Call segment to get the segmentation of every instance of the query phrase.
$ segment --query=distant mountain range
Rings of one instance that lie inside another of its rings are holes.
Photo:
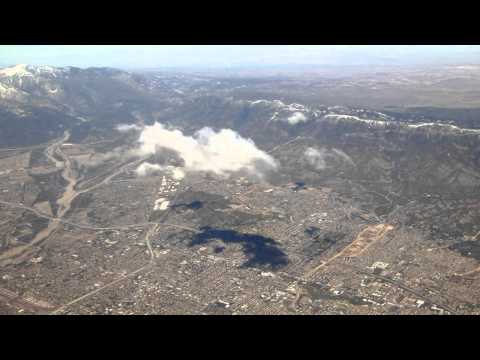
[[[72,135],[69,141],[78,142],[114,139],[122,135],[115,130],[119,124],[134,124],[140,127],[155,121],[181,129],[187,136],[204,127],[233,129],[244,137],[251,138],[259,148],[267,150],[296,139],[304,139],[285,154],[286,173],[295,174],[298,166],[296,160],[305,147],[319,146],[328,148],[325,152],[341,163],[330,171],[343,172],[353,179],[360,178],[379,182],[389,188],[401,184],[402,188],[394,190],[407,194],[436,191],[468,193],[480,190],[477,185],[480,174],[478,170],[480,127],[478,109],[404,108],[379,109],[366,106],[347,106],[342,104],[344,94],[358,83],[345,87],[343,83],[329,82],[317,84],[312,80],[279,80],[260,78],[224,78],[195,75],[160,73],[137,74],[110,68],[59,68],[19,65],[0,70],[0,148],[33,145],[46,142],[63,134],[69,128]],[[362,91],[369,91],[370,87],[383,86],[387,89],[375,93],[380,95],[394,86],[411,86],[411,81],[417,81],[412,89],[424,86],[424,75],[413,73],[398,84],[398,74],[386,81],[368,77],[357,81],[368,81]],[[434,80],[442,83],[441,91],[449,96],[459,96],[455,90],[443,90],[445,85],[458,87],[459,72],[478,70],[454,68]],[[317,85],[337,90],[339,105],[325,105],[319,100],[315,101]],[[310,181],[321,179],[317,173],[312,173]],[[453,75],[457,83],[444,82]],[[395,169],[384,164],[397,164]],[[322,176],[328,176],[328,171],[322,171]]]
[[[63,132],[65,128],[73,128],[73,137],[79,140],[88,133],[106,134],[119,124],[165,122],[192,132],[204,126],[220,128],[232,128],[269,146],[281,139],[315,133],[322,123],[334,123],[374,126],[381,124],[436,122],[435,115],[448,124],[441,131],[454,131],[452,126],[479,128],[475,111],[463,112],[449,112],[450,118],[432,110],[423,116],[417,112],[387,111],[366,106],[360,107],[345,106],[342,102],[348,92],[369,93],[380,99],[390,92],[390,98],[405,96],[421,89],[420,96],[424,96],[437,86],[443,95],[448,90],[458,98],[458,89],[466,88],[472,96],[480,79],[480,66],[458,66],[444,67],[441,72],[423,72],[416,70],[405,72],[384,72],[347,78],[343,80],[323,80],[321,75],[275,79],[250,77],[244,78],[203,74],[161,73],[154,72],[136,73],[110,68],[90,68],[35,66],[21,65],[0,69],[0,143],[7,145],[40,143]],[[338,106],[322,104],[322,98],[314,102],[315,94],[327,91],[337,95]]]
[[[135,120],[131,113],[161,106],[163,100],[170,97],[163,94],[161,89],[153,89],[150,82],[143,76],[109,68],[93,68],[83,69],[72,67],[59,68],[44,66],[18,65],[0,70],[0,110],[3,114],[0,118],[0,143],[12,145],[17,144],[39,143],[59,134],[65,127],[73,127],[85,124],[90,127],[100,127],[109,122],[131,122]]]

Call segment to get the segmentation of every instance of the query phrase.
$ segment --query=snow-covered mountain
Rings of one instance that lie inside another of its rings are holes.
[[[69,70],[65,68],[55,68],[47,66],[38,66],[38,67],[22,64],[7,68],[0,69],[0,98],[6,100],[27,101],[30,96],[48,95],[53,96],[59,93],[59,78],[66,75]]]
[[[23,64],[0,69],[0,141],[10,144],[21,143],[25,141],[34,142],[41,142],[61,132],[65,128],[92,121],[93,127],[105,127],[107,123],[115,121],[130,122],[134,119],[133,113],[147,109],[155,110],[155,106],[161,103],[162,96],[150,89],[148,79],[140,75],[120,70],[108,68],[89,68],[85,69],[70,67],[33,66]]]
[[[13,102],[19,105],[37,105],[60,109],[71,113],[88,113],[89,109],[96,110],[98,106],[104,107],[115,106],[124,99],[134,100],[146,97],[149,93],[147,81],[141,76],[123,71],[109,68],[93,68],[83,69],[72,67],[57,68],[48,66],[34,66],[22,64],[6,68],[0,69],[0,103]]]
[[[206,126],[219,129],[231,128],[269,149],[279,141],[286,141],[295,136],[311,136],[331,128],[340,133],[378,129],[391,129],[407,133],[477,134],[478,131],[465,130],[463,124],[454,122],[439,124],[434,117],[412,119],[402,115],[382,112],[369,108],[323,105],[319,102],[304,102],[300,99],[290,99],[282,95],[283,91],[262,98],[251,89],[258,87],[273,91],[283,83],[246,80],[242,83],[237,80],[222,79],[165,73],[139,74],[108,68],[89,68],[34,66],[23,64],[0,69],[0,142],[11,144],[27,142],[43,142],[60,133],[66,128],[74,128],[73,135],[90,134],[95,131],[105,134],[119,124],[151,123],[155,121],[171,124],[192,132]],[[250,93],[244,91],[244,97],[234,96],[240,85],[250,89]]]

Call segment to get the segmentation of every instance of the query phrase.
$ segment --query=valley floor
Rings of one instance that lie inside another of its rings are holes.
[[[409,225],[406,214],[435,214],[435,207],[421,202],[408,203],[382,216],[364,207],[361,202],[340,192],[334,184],[303,186],[289,182],[275,184],[257,183],[241,177],[227,181],[214,177],[196,174],[179,181],[165,173],[146,177],[134,176],[133,169],[142,159],[104,167],[96,173],[80,173],[70,161],[89,149],[84,145],[63,146],[66,136],[43,146],[43,161],[33,158],[31,148],[0,151],[0,212],[1,216],[0,287],[0,312],[7,314],[445,314],[479,314],[480,278],[478,260],[473,256],[462,256],[467,252],[478,254],[477,235],[466,233],[464,241],[455,244],[437,242],[420,226]],[[457,209],[477,206],[465,202],[456,205]]]

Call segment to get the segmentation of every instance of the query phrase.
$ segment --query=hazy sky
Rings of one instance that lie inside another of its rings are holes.
[[[250,45],[58,45],[0,45],[0,66],[7,66],[20,63],[36,65],[69,66],[87,67],[92,66],[103,66],[125,68],[196,67],[227,67],[265,65],[320,65],[329,64],[354,65],[452,63],[480,63],[480,46],[468,45],[434,45],[428,46],[412,45]]]

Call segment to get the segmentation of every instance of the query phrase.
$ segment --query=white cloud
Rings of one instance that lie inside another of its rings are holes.
[[[158,172],[162,170],[162,166],[161,166],[157,164],[152,164],[147,162],[143,162],[135,171],[138,176],[145,176]]]
[[[310,147],[308,148],[307,148],[304,154],[309,164],[313,166],[315,169],[320,170],[324,169],[326,166],[325,158],[325,154],[323,150],[320,150]]]
[[[292,115],[287,118],[288,123],[292,125],[295,125],[301,122],[307,122],[308,120],[306,116],[303,113],[299,112],[294,112]]]
[[[141,131],[142,129],[142,127],[135,124],[121,124],[116,127],[116,129],[117,131],[122,132],[137,131]]]
[[[276,169],[277,164],[273,157],[256,147],[253,141],[242,137],[231,129],[223,129],[217,132],[209,128],[203,128],[192,136],[186,136],[179,130],[170,130],[160,123],[155,123],[154,125],[146,126],[141,133],[139,139],[140,146],[137,152],[142,156],[159,153],[164,149],[174,150],[184,162],[184,172],[212,172],[221,176],[227,176],[232,173],[242,171],[263,178],[265,171]]]
[[[338,149],[333,148],[329,150],[324,148],[319,149],[311,147],[308,147],[305,152],[304,155],[308,163],[316,169],[321,171],[327,167],[327,159],[334,161],[338,164],[347,164],[355,167],[355,164],[351,158],[344,152]]]
[[[145,176],[160,172],[165,172],[169,173],[174,180],[181,180],[185,177],[185,173],[181,168],[172,166],[170,165],[166,166],[157,164],[153,164],[148,162],[143,162],[135,171],[138,176]]]

